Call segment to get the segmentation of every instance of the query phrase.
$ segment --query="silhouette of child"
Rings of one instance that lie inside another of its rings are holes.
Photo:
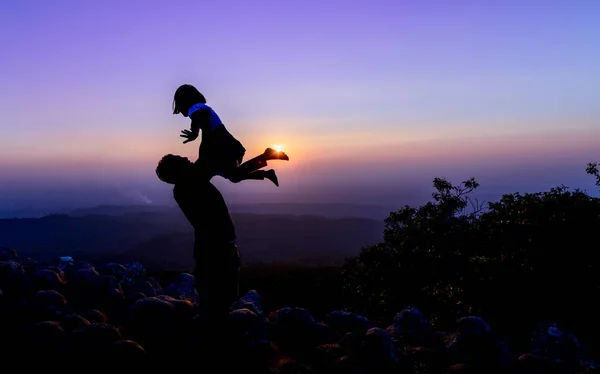
[[[191,119],[190,130],[184,129],[180,136],[186,139],[183,144],[194,141],[202,129],[202,136],[198,160],[194,163],[201,166],[204,176],[210,180],[214,175],[219,175],[235,183],[245,180],[261,180],[268,179],[279,187],[279,183],[274,169],[264,170],[259,170],[267,165],[267,161],[276,159],[283,160],[289,160],[288,156],[283,152],[268,147],[264,153],[246,162],[242,163],[246,150],[240,142],[228,131],[215,111],[208,105],[204,96],[193,85],[183,84],[176,90],[173,102],[173,114],[180,114]]]

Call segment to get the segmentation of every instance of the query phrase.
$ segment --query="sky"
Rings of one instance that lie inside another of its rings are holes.
[[[115,1],[20,0],[0,3],[0,212],[36,209],[48,210],[111,203],[172,203],[171,187],[155,178],[154,167],[163,154],[172,153],[196,158],[199,142],[182,144],[179,131],[190,126],[187,118],[172,115],[171,104],[174,91],[182,83],[194,84],[206,97],[231,132],[246,146],[248,158],[275,144],[283,145],[291,160],[270,163],[279,175],[280,188],[265,182],[248,181],[235,185],[218,177],[214,181],[230,202],[343,202],[398,205],[430,196],[432,178],[441,176],[457,182],[474,175],[481,182],[483,195],[548,189],[560,184],[594,190],[593,179],[585,174],[585,163],[600,160],[600,42],[600,2],[596,0],[505,0],[501,1],[463,0],[276,1],[268,0],[170,1],[146,0]]]

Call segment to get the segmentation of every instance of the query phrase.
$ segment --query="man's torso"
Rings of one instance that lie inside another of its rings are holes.
[[[185,216],[193,227],[195,232],[195,238],[198,244],[213,245],[219,244],[220,245],[232,242],[236,240],[235,229],[226,204],[220,192],[212,184],[207,182],[198,176],[197,178],[191,178],[186,182],[175,185],[174,190],[174,198]]]

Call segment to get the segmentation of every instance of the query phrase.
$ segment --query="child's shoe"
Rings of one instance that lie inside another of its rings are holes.
[[[270,180],[271,181],[278,187],[279,187],[278,179],[273,169],[270,169],[265,171],[265,178]]]
[[[276,159],[283,160],[289,160],[289,157],[282,151],[278,151],[274,149],[270,148],[267,148],[263,154],[267,160],[272,160]]]

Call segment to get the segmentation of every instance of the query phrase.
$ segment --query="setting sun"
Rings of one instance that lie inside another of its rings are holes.
[[[281,152],[283,151],[284,147],[283,145],[276,145],[272,147],[276,150],[276,151]]]

